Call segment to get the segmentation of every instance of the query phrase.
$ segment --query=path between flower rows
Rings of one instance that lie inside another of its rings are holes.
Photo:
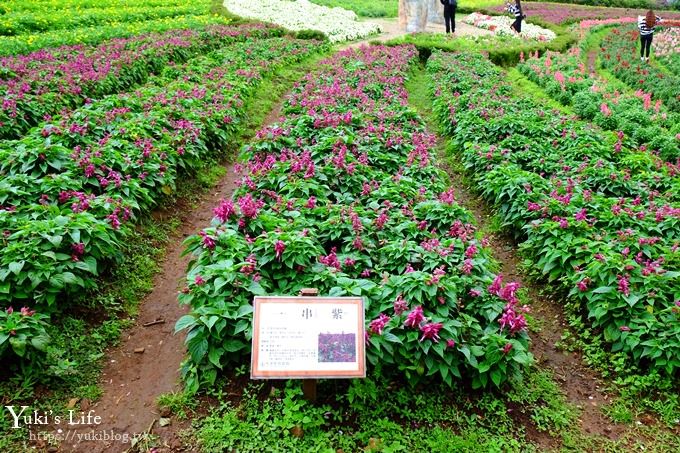
[[[236,179],[233,165],[227,165],[227,172],[211,192],[202,196],[195,207],[187,210],[182,217],[182,225],[171,240],[159,273],[154,280],[154,289],[141,303],[136,324],[126,334],[119,345],[108,353],[101,381],[103,396],[97,403],[80,408],[86,412],[91,409],[102,418],[102,423],[94,428],[94,433],[135,434],[152,433],[160,437],[162,447],[156,451],[188,451],[179,436],[180,430],[187,427],[189,422],[179,422],[173,418],[171,426],[161,427],[157,424],[160,416],[156,401],[160,394],[180,390],[179,367],[185,353],[184,335],[173,335],[175,321],[186,313],[186,307],[180,307],[177,301],[177,293],[184,283],[189,256],[182,257],[184,238],[209,224],[219,200],[232,197]],[[561,312],[555,303],[539,295],[536,288],[528,285],[534,315],[542,326],[541,332],[532,334],[532,350],[540,367],[551,369],[570,402],[582,408],[581,427],[583,432],[615,438],[621,430],[607,421],[598,408],[608,400],[593,373],[584,367],[576,354],[561,353],[554,346],[559,340],[564,327]],[[474,214],[479,225],[484,230],[488,230],[490,214],[483,201],[476,197],[460,175],[447,168],[458,201]],[[495,258],[502,264],[502,272],[509,280],[522,282],[515,245],[506,238],[490,235]],[[62,444],[61,451],[89,452],[124,452],[131,446],[120,442],[79,442],[72,439]],[[543,449],[558,448],[558,440],[536,430],[528,417],[518,416],[518,421],[527,427],[527,437]],[[264,125],[274,123],[280,114],[282,100],[265,120]],[[388,29],[378,39],[386,40],[399,35]],[[147,327],[143,325],[160,319],[166,322]],[[83,435],[92,429],[88,428],[74,431]],[[443,149],[444,139],[438,135],[439,143]],[[144,353],[134,353],[137,348],[144,348]],[[351,48],[364,43],[350,43]]]
[[[379,24],[383,32],[378,35],[370,36],[362,40],[350,44],[346,47],[357,47],[369,42],[374,41],[386,42],[392,39],[397,38],[406,34],[399,26],[397,18],[373,18],[369,21]],[[458,15],[456,18],[456,31],[453,37],[468,36],[487,36],[494,34],[490,31],[467,24],[462,21],[464,15]],[[445,26],[441,24],[427,23],[426,32],[439,33],[445,33]]]
[[[563,311],[559,309],[559,300],[553,300],[548,288],[542,288],[529,282],[521,270],[521,262],[516,245],[512,239],[501,234],[494,233],[491,225],[493,214],[485,200],[480,196],[467,184],[465,176],[449,166],[445,154],[446,139],[437,133],[437,145],[439,149],[440,164],[450,177],[450,183],[454,191],[456,201],[472,213],[478,227],[489,241],[494,257],[501,265],[499,272],[508,281],[518,282],[523,287],[527,289],[532,316],[540,327],[540,331],[530,333],[530,349],[539,368],[550,370],[569,403],[577,407],[581,412],[579,419],[581,432],[591,435],[597,435],[616,440],[625,430],[624,426],[614,424],[601,412],[600,407],[608,403],[610,398],[595,373],[584,365],[579,354],[560,351],[557,346],[566,327]],[[528,440],[532,441],[542,450],[560,449],[559,439],[552,437],[547,432],[538,431],[528,414],[521,414],[521,407],[512,408],[515,419],[526,427]],[[437,130],[430,104],[425,108],[412,102],[413,106],[426,121],[428,129]],[[426,76],[421,72],[414,75],[415,84],[423,84]]]
[[[157,452],[188,451],[199,451],[186,449],[178,433],[189,426],[189,421],[180,422],[174,419],[169,427],[161,427],[157,424],[161,416],[156,402],[158,397],[166,392],[181,391],[179,368],[185,354],[184,335],[174,335],[174,327],[177,320],[188,312],[188,307],[178,305],[177,293],[184,285],[187,267],[191,256],[182,256],[184,239],[209,225],[214,215],[213,210],[220,200],[231,197],[236,187],[236,175],[233,164],[226,164],[226,173],[208,193],[202,195],[194,207],[184,210],[181,219],[181,226],[170,239],[160,271],[154,279],[154,290],[141,302],[136,323],[124,336],[119,345],[108,352],[104,369],[100,381],[103,396],[92,406],[81,406],[82,411],[95,410],[94,414],[102,417],[102,423],[92,428],[74,430],[79,434],[104,432],[125,435],[152,433],[160,437],[162,446]],[[110,441],[78,442],[75,434],[69,441],[62,443],[62,450],[87,453],[112,452],[126,452],[130,447],[130,443]],[[263,126],[277,121],[283,104],[284,95],[264,120]],[[144,324],[163,319],[163,323],[144,328]],[[144,353],[134,353],[137,348],[144,348]],[[164,212],[155,212],[163,220]],[[179,211],[183,206],[173,208]]]
[[[183,284],[190,256],[182,256],[184,239],[209,224],[213,216],[213,208],[221,199],[230,197],[235,187],[235,173],[232,165],[228,165],[226,174],[211,192],[202,196],[196,207],[187,211],[182,217],[181,226],[171,239],[161,271],[154,279],[154,289],[141,303],[136,324],[126,334],[119,345],[108,353],[101,379],[103,396],[97,403],[88,408],[80,407],[86,411],[92,409],[102,418],[102,423],[94,428],[96,433],[140,434],[146,432],[159,415],[155,400],[163,393],[180,390],[179,367],[185,353],[184,336],[173,335],[175,322],[187,312],[187,307],[181,307],[177,301],[177,293]],[[99,441],[80,443],[71,441],[62,444],[62,450],[80,452],[113,452],[124,451],[130,446],[120,443]],[[151,430],[172,447],[180,447],[181,443],[173,430],[155,427]],[[144,324],[163,319],[161,323],[144,328]],[[134,353],[137,348],[144,348],[144,353]],[[86,433],[91,430],[82,429],[75,432]]]

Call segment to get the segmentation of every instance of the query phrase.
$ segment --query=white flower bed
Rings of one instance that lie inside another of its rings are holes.
[[[323,32],[333,42],[352,40],[362,38],[380,32],[380,27],[376,24],[368,22],[357,22],[357,16],[354,12],[338,7],[331,8],[310,3],[308,0],[224,0],[224,6],[234,14],[246,18],[259,20],[276,24],[293,31],[308,30],[315,30]]]
[[[496,35],[518,36],[510,27],[514,21],[514,17],[504,16],[490,16],[475,12],[465,17],[462,22],[491,31]],[[555,39],[557,35],[552,31],[523,21],[520,36],[525,39],[529,39],[541,41],[549,41]]]

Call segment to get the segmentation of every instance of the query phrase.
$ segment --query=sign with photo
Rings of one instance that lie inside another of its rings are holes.
[[[289,378],[344,378],[365,377],[364,302],[361,297],[255,297],[254,304],[251,366],[251,378],[256,379]]]

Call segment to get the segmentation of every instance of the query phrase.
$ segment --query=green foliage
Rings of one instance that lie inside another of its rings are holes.
[[[157,405],[161,408],[166,408],[180,420],[184,420],[188,418],[189,414],[193,413],[198,406],[198,401],[189,394],[181,391],[177,391],[160,395],[157,399]]]
[[[301,30],[294,33],[295,38],[300,39],[308,39],[322,41],[327,41],[328,39],[326,35],[322,32],[317,30]]]
[[[314,406],[302,399],[298,383],[287,383],[283,390],[275,388],[263,398],[264,385],[248,386],[235,404],[224,402],[207,417],[195,423],[195,435],[202,451],[225,451],[259,452],[273,445],[284,451],[334,452],[338,451],[397,452],[403,451],[470,452],[484,451],[525,452],[537,451],[523,439],[524,435],[514,424],[502,399],[491,395],[471,397],[463,391],[434,388],[420,388],[414,391],[395,382],[390,382],[379,374],[363,380],[352,380],[347,394],[358,395],[359,399],[348,400],[342,397],[343,390],[338,390],[338,384],[320,383],[320,395],[329,395],[328,399]],[[364,394],[364,389],[371,389],[369,395]]]
[[[39,365],[43,357],[49,341],[49,337],[46,331],[48,316],[25,307],[14,310],[11,306],[5,310],[0,310],[0,359],[6,359],[13,355],[23,362],[28,363],[34,362],[35,367]]]

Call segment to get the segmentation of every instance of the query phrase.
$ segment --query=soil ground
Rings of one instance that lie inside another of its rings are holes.
[[[160,394],[180,390],[179,375],[179,366],[185,355],[184,335],[173,335],[175,322],[188,311],[187,307],[179,306],[177,299],[178,291],[182,288],[190,256],[181,256],[184,249],[183,240],[208,225],[213,216],[213,209],[221,199],[230,197],[235,187],[235,174],[232,165],[228,165],[226,174],[212,191],[202,197],[195,207],[186,207],[181,226],[171,239],[161,271],[155,278],[154,289],[141,304],[136,324],[127,334],[119,346],[109,352],[101,379],[103,395],[99,401],[88,407],[81,407],[86,413],[90,410],[102,417],[102,422],[93,429],[81,429],[74,432],[84,434],[92,430],[96,433],[107,432],[117,434],[140,434],[148,431],[153,421],[160,417],[155,401]],[[130,446],[121,442],[72,442],[62,443],[62,450],[78,452],[114,452],[126,450]],[[170,445],[180,445],[174,435],[165,441]],[[166,428],[156,426],[153,432],[162,435]],[[144,324],[162,320],[162,322],[145,328]],[[134,352],[144,347],[143,352]],[[162,211],[155,215],[164,216]]]

